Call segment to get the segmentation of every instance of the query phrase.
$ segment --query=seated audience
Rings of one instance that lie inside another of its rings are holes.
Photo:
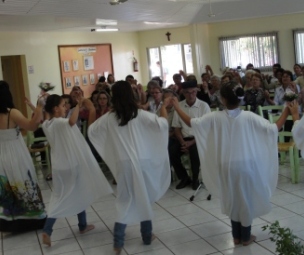
[[[299,85],[301,89],[304,89],[304,65],[301,69],[302,71],[302,75],[298,76],[296,80],[295,79],[295,83]]]
[[[111,87],[115,82],[115,78],[113,74],[108,74],[107,78],[107,82]]]
[[[97,108],[98,103],[97,99],[98,93],[99,95],[99,90],[94,90],[91,95],[90,99],[92,102],[95,108]]]
[[[251,76],[251,80],[252,88],[246,91],[244,97],[243,102],[246,106],[250,105],[250,110],[253,112],[257,113],[258,107],[259,105],[263,106],[266,100],[269,99],[269,95],[266,99],[265,94],[261,86],[262,84],[262,78],[260,74],[256,73]]]
[[[97,102],[96,115],[96,119],[97,119],[108,112],[110,109],[110,104],[111,98],[109,94],[104,90],[102,91],[100,91],[97,96]]]
[[[157,83],[150,88],[150,93],[153,99],[153,100],[148,101],[145,105],[142,106],[142,109],[147,110],[150,112],[157,114],[158,114],[160,109],[162,105],[162,89]]]
[[[256,72],[251,69],[250,69],[246,71],[245,74],[245,82],[246,82],[243,87],[244,91],[248,90],[252,88],[251,80],[251,76],[256,73]]]
[[[196,143],[194,136],[192,132],[192,129],[187,126],[178,115],[174,113],[172,124],[174,128],[175,135],[177,139],[173,141],[170,145],[169,150],[170,161],[180,181],[176,188],[177,189],[181,189],[191,184],[191,180],[186,170],[182,164],[181,160],[181,156],[186,152],[189,156],[191,164],[192,175],[192,187],[195,191],[199,185],[198,179],[200,166],[199,158],[197,150]],[[182,82],[183,93],[186,99],[180,102],[180,107],[186,111],[190,116],[195,117],[200,117],[207,113],[211,112],[208,104],[196,98],[197,92],[197,83],[193,81],[188,81],[183,83]]]
[[[131,75],[127,75],[125,79],[125,81],[129,82],[129,83],[131,86],[136,100],[139,106],[146,103],[146,94],[143,89],[142,85],[137,83],[137,80]]]
[[[156,76],[151,79],[152,80],[157,81],[159,86],[162,88],[163,86],[163,80],[158,76]]]

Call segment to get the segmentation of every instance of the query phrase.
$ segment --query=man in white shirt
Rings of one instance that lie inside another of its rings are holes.
[[[181,189],[185,187],[191,183],[191,180],[188,174],[181,161],[181,157],[184,153],[188,153],[190,158],[191,163],[192,177],[192,188],[195,190],[199,185],[198,177],[199,173],[200,163],[196,145],[196,142],[191,128],[186,125],[175,112],[174,115],[172,125],[175,130],[175,135],[177,139],[170,145],[169,150],[170,161],[177,175],[181,182],[176,186],[176,189]],[[197,92],[197,81],[190,81],[182,83],[183,93],[186,99],[179,103],[181,108],[191,117],[200,117],[205,114],[211,112],[208,104],[196,98]]]

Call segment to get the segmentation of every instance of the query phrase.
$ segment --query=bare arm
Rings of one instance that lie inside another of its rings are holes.
[[[149,108],[149,102],[146,103],[142,105],[140,105],[140,108],[144,110],[148,110]]]
[[[79,102],[73,109],[73,111],[71,115],[70,116],[69,121],[69,125],[71,126],[75,125],[78,119],[80,106],[79,107]]]
[[[33,112],[35,111],[35,107],[30,100],[26,97],[25,98],[25,102],[30,108]]]
[[[183,78],[185,82],[187,79],[187,74],[182,70],[180,70],[179,73]]]
[[[96,111],[94,106],[91,100],[87,99],[83,99],[82,103],[85,108],[89,111],[88,124],[88,128],[96,119]]]
[[[211,76],[215,75],[214,74],[214,73],[210,65],[206,65],[205,69],[207,73]]]
[[[298,103],[296,101],[292,101],[294,102],[288,103],[289,104],[285,108],[279,119],[277,120],[276,124],[278,128],[278,130],[280,130],[284,124],[289,114],[291,113],[294,121],[299,119],[298,108]]]
[[[31,131],[35,131],[39,126],[42,119],[42,107],[43,106],[39,105],[35,108],[32,119],[27,119],[20,111],[16,109],[12,109],[10,114],[11,118],[20,128]]]
[[[275,103],[270,97],[270,95],[268,91],[266,91],[268,90],[264,91],[264,95],[267,102],[271,105],[275,105]]]
[[[162,105],[160,109],[160,117],[163,117],[167,119],[168,117],[167,110],[166,108],[172,99],[168,97],[169,98],[167,98],[164,100]]]
[[[143,86],[140,84],[137,85],[137,90],[139,94],[140,98],[140,100],[141,104],[145,104],[147,99],[146,98],[146,94],[144,90],[143,91]]]
[[[298,103],[296,101],[292,101],[294,102],[291,102],[288,106],[290,113],[292,116],[294,123],[295,121],[300,119],[299,114],[298,107]]]

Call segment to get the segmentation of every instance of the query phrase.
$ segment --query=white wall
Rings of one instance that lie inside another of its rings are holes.
[[[41,81],[50,82],[57,85],[53,93],[62,94],[58,50],[58,45],[108,43],[112,44],[113,63],[116,80],[124,79],[127,74],[131,74],[145,86],[149,79],[149,70],[147,56],[147,48],[163,45],[186,43],[191,43],[193,48],[194,66],[195,73],[197,77],[204,71],[203,67],[210,63],[216,73],[220,73],[220,60],[218,38],[221,36],[238,35],[274,31],[279,31],[279,39],[280,61],[283,67],[291,70],[295,61],[294,55],[292,29],[304,27],[304,14],[294,14],[264,18],[206,24],[196,24],[184,27],[167,29],[151,30],[134,33],[74,33],[46,32],[42,33],[26,32],[0,32],[0,56],[13,55],[25,55],[27,66],[34,66],[34,74],[28,74],[28,78],[30,86],[30,98],[34,101],[39,93],[38,85]],[[139,72],[133,72],[132,61],[132,51],[134,51],[135,56],[139,61]],[[169,30],[171,34],[171,41],[167,40],[166,34]],[[2,79],[2,70],[0,70],[0,79]]]
[[[278,31],[279,41],[280,62],[283,68],[286,69],[292,70],[293,66],[295,62],[294,54],[293,35],[292,30],[298,28],[304,28],[303,18],[304,20],[304,13],[298,14],[277,16],[264,18],[243,20],[227,22],[224,22],[209,24],[209,38],[207,39],[210,46],[210,51],[211,59],[210,63],[216,73],[220,73],[220,62],[219,47],[218,38],[222,36],[242,35],[265,32]],[[203,44],[206,41],[204,40],[200,42]]]
[[[147,54],[147,48],[155,47],[163,45],[180,44],[185,43],[191,43],[190,32],[189,26],[185,27],[165,29],[153,30],[138,32],[139,40],[140,65],[142,77],[141,81],[143,85],[147,84],[149,80],[149,68]],[[167,40],[166,32],[171,32],[170,41]]]
[[[139,47],[137,33],[76,33],[46,32],[42,33],[32,32],[0,32],[0,56],[17,55],[25,55],[26,59],[26,66],[34,66],[34,74],[28,74],[30,98],[34,102],[40,91],[38,87],[41,81],[50,82],[56,85],[52,93],[62,94],[59,57],[58,50],[58,45],[96,44],[101,43],[112,43],[113,66],[116,80],[124,79],[126,75],[131,74],[135,76],[139,80],[141,80],[141,72],[134,73],[132,65],[132,51],[134,51],[135,57],[139,55],[138,49]],[[0,68],[0,80],[3,79],[2,71]]]

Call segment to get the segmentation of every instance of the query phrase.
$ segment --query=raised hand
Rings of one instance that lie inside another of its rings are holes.
[[[290,114],[293,115],[298,114],[298,102],[295,100],[291,102],[287,102],[287,104]]]
[[[179,106],[179,102],[177,97],[173,97],[172,99],[171,97],[171,103],[173,104],[174,108],[178,108]]]

